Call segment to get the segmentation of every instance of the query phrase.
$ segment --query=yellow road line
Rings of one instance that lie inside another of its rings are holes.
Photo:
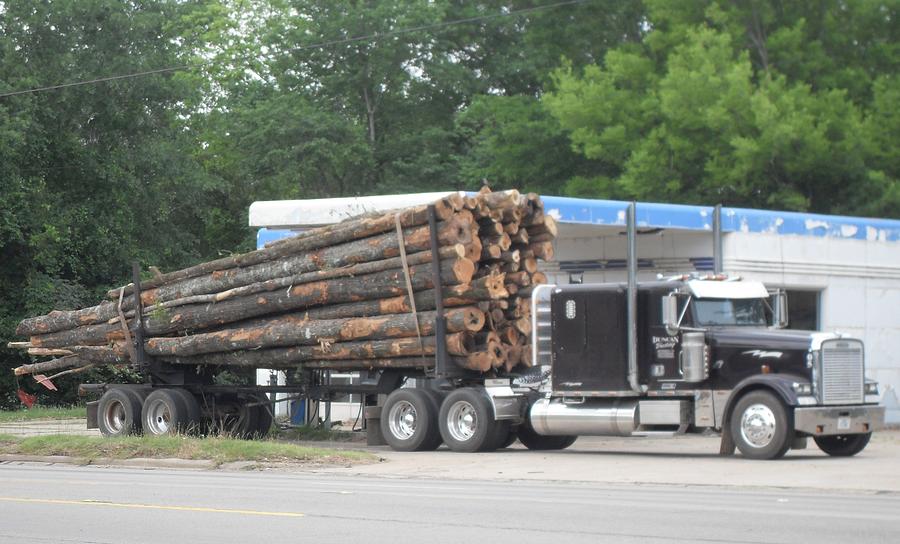
[[[101,506],[123,508],[180,511],[214,513],[224,513],[257,516],[292,517],[304,517],[303,513],[289,512],[258,511],[254,510],[210,508],[204,507],[176,506],[145,504],[119,503],[86,499],[82,500],[46,499],[9,497],[0,497],[0,501],[7,502],[49,504],[89,506]]]

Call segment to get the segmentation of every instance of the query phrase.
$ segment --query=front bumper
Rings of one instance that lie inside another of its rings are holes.
[[[861,434],[868,433],[883,427],[885,418],[885,407],[874,405],[855,405],[851,406],[834,406],[798,407],[794,409],[794,430],[816,436],[854,434]]]

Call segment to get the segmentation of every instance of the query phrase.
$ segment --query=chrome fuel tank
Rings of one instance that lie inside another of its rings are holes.
[[[542,435],[577,435],[581,436],[598,435],[628,436],[634,432],[638,425],[638,401],[629,399],[586,399],[580,403],[564,402],[559,398],[552,399],[542,398],[533,404],[529,412],[530,421],[536,432]]]

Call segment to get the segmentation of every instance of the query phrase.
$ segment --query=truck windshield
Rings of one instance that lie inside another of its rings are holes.
[[[695,325],[712,326],[718,325],[763,326],[767,325],[764,303],[762,299],[696,299],[692,302]]]

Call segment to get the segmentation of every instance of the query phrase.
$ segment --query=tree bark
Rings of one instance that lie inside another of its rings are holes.
[[[251,266],[231,268],[142,291],[141,296],[144,305],[149,306],[162,302],[202,294],[215,293],[272,279],[375,261],[379,261],[398,256],[400,240],[396,232],[389,232],[381,235],[332,246]],[[471,241],[470,219],[456,214],[451,220],[441,223],[438,228],[439,244],[444,245],[465,244]],[[406,251],[410,254],[430,249],[430,230],[428,226],[404,230],[404,240]],[[133,308],[133,298],[122,304],[125,309]],[[402,266],[398,260],[394,268]]]
[[[335,343],[324,349],[322,345],[308,346],[297,346],[203,354],[190,357],[160,357],[161,361],[173,364],[188,365],[203,365],[282,369],[296,368],[310,361],[333,360],[359,360],[359,370],[366,364],[366,359],[375,359],[420,356],[433,356],[435,352],[436,340],[434,336],[426,336],[420,340],[414,337]],[[448,351],[451,355],[466,356],[472,350],[471,333],[455,333],[447,335],[446,339]]]
[[[406,292],[406,280],[402,270],[391,270],[349,279],[341,278],[321,281],[295,286],[286,291],[276,291],[235,298],[211,305],[198,304],[179,307],[177,311],[144,317],[144,331],[150,337],[211,327],[264,315],[292,311],[328,304],[375,299],[399,295]],[[31,341],[34,347],[52,348],[79,345],[100,345],[125,338],[117,325],[107,323],[31,337]],[[474,269],[474,264],[465,258],[441,262],[441,282],[448,285],[469,283]],[[410,278],[414,291],[431,288],[431,265],[410,267]]]
[[[289,255],[342,243],[351,240],[363,238],[390,231],[395,228],[395,215],[399,214],[401,226],[408,227],[426,224],[428,205],[422,205],[377,215],[367,215],[349,219],[339,223],[305,231],[293,237],[272,243],[265,248],[242,254],[227,257],[199,264],[195,266],[165,274],[161,274],[142,283],[142,287],[147,288],[155,287],[168,283],[240,266],[250,266]],[[462,200],[459,194],[452,194],[433,203],[439,220],[446,220],[462,207]],[[118,299],[120,288],[108,291],[107,296],[112,299]],[[129,284],[124,287],[126,295],[133,293],[133,286]]]
[[[147,355],[188,357],[200,354],[261,348],[333,343],[367,339],[410,337],[417,335],[416,316],[422,336],[433,335],[436,312],[424,312],[415,316],[411,314],[399,314],[371,317],[328,320],[308,320],[293,316],[272,318],[268,324],[250,328],[229,329],[180,337],[168,337],[152,338],[144,342]],[[479,331],[484,325],[484,314],[476,308],[468,307],[446,311],[447,332]]]

